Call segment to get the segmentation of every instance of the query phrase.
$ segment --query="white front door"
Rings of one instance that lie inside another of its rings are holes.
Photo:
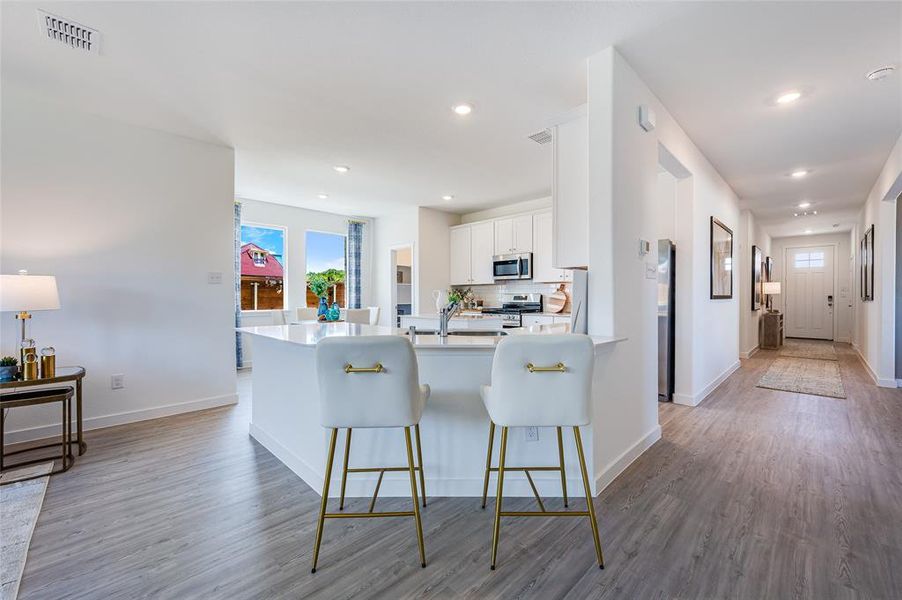
[[[834,336],[833,322],[834,288],[834,258],[832,245],[822,247],[788,248],[786,258],[786,280],[785,316],[787,337],[793,337],[832,340]]]

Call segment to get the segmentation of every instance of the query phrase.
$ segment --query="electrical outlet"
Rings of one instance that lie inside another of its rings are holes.
[[[525,431],[525,438],[527,442],[535,442],[539,440],[538,427],[527,427]]]
[[[119,389],[123,389],[125,386],[124,378],[124,374],[115,374],[111,376],[111,389],[115,390]]]
[[[211,285],[217,285],[222,284],[223,278],[223,272],[208,272],[207,277],[207,283]]]

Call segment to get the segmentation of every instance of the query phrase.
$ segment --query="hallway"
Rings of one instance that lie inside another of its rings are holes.
[[[776,352],[759,351],[697,408],[661,405],[663,437],[596,499],[607,569],[595,569],[591,538],[584,520],[506,520],[497,572],[488,569],[492,511],[480,511],[477,499],[432,498],[423,514],[428,568],[419,568],[412,526],[389,519],[336,522],[326,529],[320,570],[311,576],[309,566],[318,496],[247,435],[250,380],[240,377],[241,403],[237,406],[88,432],[89,451],[72,471],[52,478],[34,536],[19,598],[280,598],[284,597],[501,598],[890,598],[902,596],[902,578],[895,567],[902,559],[902,446],[902,391],[876,388],[849,346],[836,345],[848,400],[825,398],[755,388]],[[405,499],[379,499],[383,510],[403,509]],[[532,509],[529,499],[514,499],[509,505]],[[365,508],[366,499],[350,502],[350,511]],[[549,499],[548,508],[561,506],[560,499]]]

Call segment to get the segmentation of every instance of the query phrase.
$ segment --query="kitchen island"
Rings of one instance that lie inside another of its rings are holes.
[[[328,444],[328,431],[321,426],[314,348],[319,340],[329,336],[406,335],[406,331],[393,328],[345,323],[309,324],[239,328],[253,345],[253,401],[250,435],[271,452],[319,494],[322,488]],[[420,383],[431,385],[431,395],[420,423],[427,496],[481,496],[489,422],[479,391],[481,385],[489,384],[494,351],[502,335],[440,337],[433,335],[416,335],[412,341],[418,358]],[[406,466],[406,449],[401,428],[381,430],[354,429],[349,467]],[[556,465],[557,445],[554,428],[539,428],[537,441],[527,441],[525,429],[513,429],[509,438],[508,465]],[[582,486],[572,434],[564,431],[564,445],[568,488],[575,497]],[[348,475],[347,495],[351,497],[371,497],[377,477],[376,473]],[[409,496],[410,486],[406,473],[386,473],[379,496]],[[600,422],[597,416],[593,424],[582,431],[593,487],[602,487],[592,448]],[[596,386],[603,386],[604,370],[597,367],[623,338],[593,336],[596,353]],[[560,496],[560,478],[556,472],[536,472],[533,476],[541,495]],[[505,495],[532,496],[524,474],[513,473],[505,477]],[[568,332],[568,325],[553,325],[506,331],[511,335],[543,335]],[[333,470],[334,485],[341,477],[340,463]],[[341,433],[337,455],[342,456],[345,435]],[[330,486],[333,495],[338,495],[339,485]]]

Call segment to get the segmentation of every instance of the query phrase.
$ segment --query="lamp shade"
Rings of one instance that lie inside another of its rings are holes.
[[[779,295],[781,292],[781,286],[780,282],[773,281],[771,282],[763,282],[763,293],[767,295]]]
[[[60,304],[55,276],[26,275],[28,274],[8,275],[0,275],[0,312],[15,312],[60,309]]]

